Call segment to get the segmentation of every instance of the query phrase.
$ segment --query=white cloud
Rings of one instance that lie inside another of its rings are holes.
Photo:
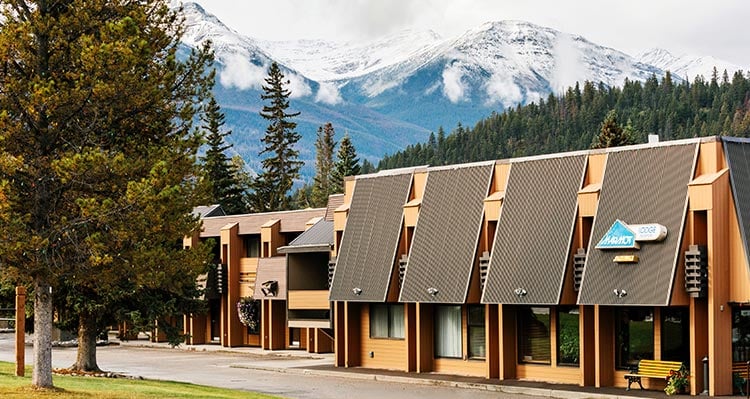
[[[444,69],[442,73],[443,87],[443,92],[452,103],[456,103],[464,99],[465,94],[468,89],[465,82],[462,81],[463,76],[463,72],[460,66],[456,64],[451,64]]]
[[[289,81],[288,89],[290,90],[290,98],[294,99],[308,96],[312,94],[312,90],[303,77],[291,72],[287,72],[286,77]]]
[[[526,94],[526,103],[534,103],[539,104],[542,97],[541,93],[534,91],[528,91]]]
[[[315,100],[316,102],[320,102],[331,105],[335,105],[342,102],[342,98],[339,91],[337,86],[335,84],[326,82],[321,82],[318,92],[316,95]]]
[[[567,88],[575,85],[578,77],[583,69],[581,65],[581,54],[570,34],[560,33],[554,46],[553,52],[555,60],[551,85],[552,90],[558,94]]]
[[[232,54],[223,60],[225,67],[220,73],[219,80],[222,86],[230,88],[235,87],[241,90],[254,89],[260,89],[268,69],[264,66],[258,66],[250,62],[247,57],[240,54]]]
[[[523,96],[521,90],[514,82],[511,76],[505,72],[499,70],[494,72],[485,85],[485,89],[488,96],[487,105],[498,103],[500,103],[507,107],[523,101]]]

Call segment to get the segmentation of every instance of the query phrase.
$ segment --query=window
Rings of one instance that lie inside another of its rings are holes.
[[[733,362],[745,362],[750,360],[750,309],[746,307],[738,307],[736,306],[732,308],[732,344]]]
[[[688,308],[662,308],[661,313],[661,348],[662,352],[661,356],[661,360],[680,361],[687,365],[690,364],[689,336],[690,332],[689,327],[689,313]]]
[[[246,256],[252,258],[260,258],[260,235],[250,235],[244,237],[246,252]]]
[[[404,332],[404,305],[398,304],[372,304],[370,307],[370,338],[388,338],[403,339],[405,335]]]
[[[550,325],[550,309],[546,307],[524,307],[519,308],[518,317],[519,362],[524,363],[537,363],[550,364],[551,360]]]
[[[434,319],[435,349],[435,357],[452,358],[462,358],[462,335],[461,326],[462,318],[460,305],[451,305],[449,306],[437,306],[435,309]]]
[[[558,364],[563,365],[579,365],[580,361],[579,310],[577,307],[572,308],[568,307],[558,308],[557,315],[557,342]]]
[[[625,308],[616,310],[616,366],[621,369],[625,369],[638,364],[639,360],[644,359],[654,359],[654,340],[653,311],[649,308]]]
[[[468,318],[467,322],[468,326],[468,354],[469,358],[485,359],[486,354],[485,337],[485,307],[482,305],[470,305],[467,310],[468,314]]]

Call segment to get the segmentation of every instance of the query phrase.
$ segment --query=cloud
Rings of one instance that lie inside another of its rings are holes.
[[[337,86],[335,84],[326,82],[321,82],[317,93],[315,99],[316,102],[320,102],[331,105],[335,105],[342,102],[342,98],[339,91]]]
[[[223,61],[225,68],[220,72],[219,81],[222,86],[229,88],[235,87],[241,90],[256,89],[260,89],[265,77],[267,73],[267,66],[258,66],[250,62],[246,56],[236,53],[226,57]]]
[[[557,40],[554,46],[553,52],[555,59],[552,78],[551,87],[553,91],[559,94],[568,88],[574,86],[580,73],[583,69],[581,63],[581,54],[570,34],[563,33],[557,34]]]
[[[312,90],[311,88],[302,76],[296,74],[288,71],[285,75],[289,83],[287,87],[290,91],[290,98],[294,99],[308,96],[312,94]]]
[[[468,89],[465,82],[462,81],[463,76],[463,72],[460,66],[456,64],[451,64],[444,69],[442,73],[443,87],[443,92],[452,103],[456,103],[464,99],[465,94]]]
[[[494,72],[485,85],[485,89],[488,96],[487,105],[491,105],[496,103],[500,103],[507,107],[517,104],[523,100],[523,96],[521,90],[514,82],[512,78],[508,73],[499,70]]]
[[[539,104],[541,99],[542,99],[542,94],[538,92],[534,91],[527,91],[526,96],[526,103],[534,103]]]

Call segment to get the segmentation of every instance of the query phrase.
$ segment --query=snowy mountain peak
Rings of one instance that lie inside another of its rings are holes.
[[[664,49],[658,48],[652,48],[637,55],[636,58],[643,63],[653,65],[665,71],[669,71],[674,75],[681,77],[683,79],[691,80],[700,75],[709,80],[713,73],[713,68],[716,68],[717,72],[721,75],[725,69],[730,77],[734,72],[746,69],[740,66],[724,60],[718,59],[712,56],[700,56],[685,54],[676,56]]]

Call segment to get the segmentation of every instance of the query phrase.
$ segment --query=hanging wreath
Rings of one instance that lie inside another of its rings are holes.
[[[260,319],[260,311],[259,302],[252,297],[242,297],[237,304],[238,315],[241,323],[253,331],[257,331]]]

